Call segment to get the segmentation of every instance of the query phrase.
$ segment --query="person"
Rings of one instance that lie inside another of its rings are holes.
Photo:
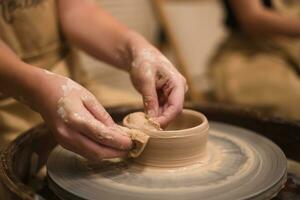
[[[282,0],[224,0],[223,3],[226,16],[225,24],[229,31],[228,35],[219,47],[217,51],[211,60],[208,69],[214,98],[218,101],[255,108],[267,113],[292,120],[300,120],[300,109],[299,105],[300,97],[300,81],[299,77],[300,63],[300,2],[293,0],[286,1]]]
[[[120,24],[104,10],[96,5],[92,0],[8,0],[10,1],[0,1],[1,8],[0,29],[0,91],[2,95],[0,103],[0,132],[14,132],[24,124],[28,127],[33,125],[40,120],[35,113],[30,111],[19,103],[8,97],[12,97],[41,115],[43,119],[52,131],[54,136],[60,145],[67,149],[77,153],[90,160],[95,160],[125,156],[132,145],[130,138],[120,129],[94,95],[77,82],[72,79],[72,69],[77,65],[75,47],[98,59],[106,62],[128,72],[134,86],[142,95],[146,114],[162,126],[166,126],[172,119],[181,112],[187,87],[185,79],[168,60],[153,46],[145,40],[142,36]],[[67,65],[71,70],[66,70],[62,65]],[[77,77],[83,74],[77,73]]]

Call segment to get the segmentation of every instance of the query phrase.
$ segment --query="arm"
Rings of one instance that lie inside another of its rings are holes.
[[[131,144],[131,140],[122,132],[92,94],[78,84],[67,78],[30,65],[23,62],[17,57],[11,49],[0,40],[0,92],[8,96],[11,96],[22,101],[41,114],[47,125],[51,128],[54,135],[58,142],[66,148],[94,161],[105,158],[120,157],[126,155],[126,150],[130,148]]]
[[[99,59],[107,62],[129,72],[132,81],[137,90],[142,94],[144,103],[145,111],[148,115],[156,120],[163,126],[170,122],[175,116],[181,112],[184,99],[184,95],[186,91],[186,82],[184,78],[168,60],[154,47],[150,44],[140,35],[128,29],[119,23],[112,17],[102,9],[90,1],[86,0],[59,0],[59,11],[62,27],[65,34],[70,41],[89,54]]]
[[[260,0],[230,0],[229,2],[240,24],[243,31],[251,35],[271,35],[296,36],[300,36],[300,18],[293,17],[287,16],[283,16],[270,9],[264,7]]]
[[[128,50],[128,34],[129,30],[118,22],[104,10],[97,6],[95,3],[88,0],[59,0],[59,13],[64,33],[70,41],[92,56],[120,68],[127,69],[130,65],[129,61],[130,53]]]
[[[38,85],[37,85],[32,81],[32,77],[36,77],[36,81],[39,82],[41,77],[40,76],[41,73],[39,69],[31,66],[21,61],[9,47],[0,39],[0,92],[8,96],[14,97],[14,98],[19,100],[28,99],[33,100],[34,98],[33,96],[38,89]]]

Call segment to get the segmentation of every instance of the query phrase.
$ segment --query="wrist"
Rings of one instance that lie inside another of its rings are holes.
[[[46,91],[46,78],[44,70],[34,66],[28,65],[29,66],[24,66],[29,69],[26,69],[26,73],[24,73],[24,77],[25,78],[20,81],[21,87],[20,87],[22,92],[20,94],[19,100],[21,101],[23,100],[25,104],[29,105],[32,109],[36,110],[36,106],[38,102],[41,97]]]
[[[29,65],[26,64],[26,73],[24,73],[24,77],[25,77],[21,82],[22,86],[20,87],[21,91],[19,100],[23,103],[29,106],[34,110],[38,112],[40,112],[42,107],[44,103],[51,99],[56,98],[57,98],[57,95],[61,95],[59,89],[58,91],[56,85],[65,80],[63,79],[62,79],[57,75],[50,72],[44,69]]]
[[[38,83],[40,83],[35,86],[31,87],[31,93],[33,98],[33,102],[35,106],[35,110],[39,112],[45,107],[45,104],[47,107],[47,102],[58,102],[60,98],[64,96],[64,87],[70,87],[67,84],[69,80],[67,77],[56,74],[51,72],[47,70],[38,68],[36,75]]]
[[[150,45],[145,38],[144,39],[141,35],[134,31],[128,31],[128,32],[126,35],[126,48],[128,57],[126,71],[130,72],[130,71],[134,64],[134,62],[137,58],[139,55],[139,50],[147,48],[152,45]]]

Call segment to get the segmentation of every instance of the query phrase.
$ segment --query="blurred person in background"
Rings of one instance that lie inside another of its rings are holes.
[[[163,55],[140,35],[120,24],[91,0],[7,0],[0,2],[1,9],[0,26],[0,138],[8,137],[12,134],[19,133],[41,122],[42,118],[51,129],[56,139],[62,146],[91,160],[124,156],[131,147],[131,141],[127,135],[120,130],[113,120],[93,94],[83,87],[87,84],[85,72],[78,70],[80,63],[74,46],[84,51],[90,55],[128,72],[134,86],[142,95],[146,114],[163,126],[167,124],[181,112],[185,93],[187,88],[185,79]],[[80,80],[81,85],[75,81]],[[6,142],[2,139],[1,144]]]
[[[296,0],[223,0],[223,2],[226,18],[226,26],[229,31],[227,38],[222,42],[210,63],[209,70],[209,74],[213,90],[213,94],[217,101],[248,106],[260,109],[266,112],[295,120],[300,120],[300,80],[299,76],[300,68],[300,1]]]

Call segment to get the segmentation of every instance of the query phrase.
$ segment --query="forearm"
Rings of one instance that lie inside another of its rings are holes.
[[[89,54],[108,63],[123,69],[127,69],[130,67],[132,59],[132,43],[131,39],[132,32],[118,22],[110,15],[105,11],[89,1],[83,0],[61,0],[59,6],[59,11],[62,27],[65,34],[70,41]]]
[[[264,11],[260,13],[258,13],[256,19],[255,17],[256,22],[254,22],[255,26],[254,30],[255,32],[256,30],[257,34],[267,34],[276,35],[287,36],[296,37],[300,36],[300,18],[296,18],[287,16],[282,16],[275,12],[267,10]]]
[[[0,39],[0,92],[7,96],[13,97],[19,100],[26,100],[32,99],[33,95],[40,85],[41,84],[37,84],[41,78],[42,73],[40,69],[36,68],[25,63],[21,61],[7,45]]]
[[[271,35],[296,36],[300,36],[300,18],[288,16],[281,15],[272,9],[269,9],[263,6],[260,0],[254,0],[250,1],[246,0],[231,0],[230,4],[232,8],[243,31],[251,35]]]

